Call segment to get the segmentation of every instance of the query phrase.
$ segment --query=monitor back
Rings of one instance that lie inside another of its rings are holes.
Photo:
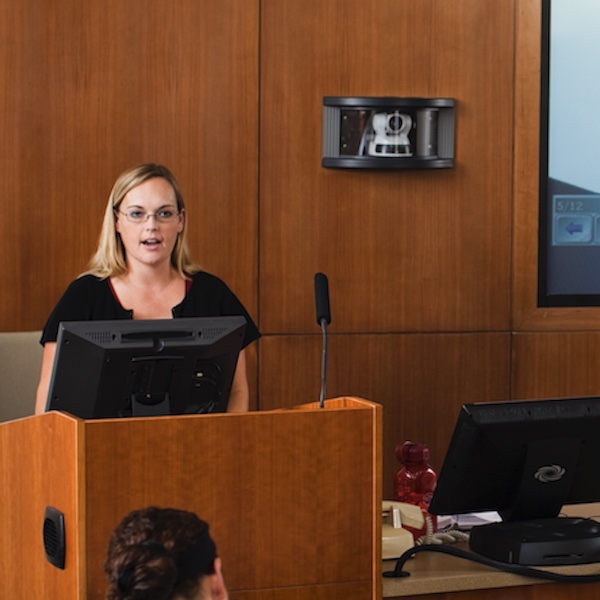
[[[85,419],[156,415],[222,412],[226,410],[238,356],[243,344],[246,321],[242,316],[225,316],[178,319],[152,320],[81,321],[61,323],[58,338],[46,409],[65,411]]]
[[[566,398],[466,404],[461,409],[430,507],[434,514],[457,514],[482,511],[498,511],[505,520],[555,517],[563,505],[600,501],[600,423],[600,398]]]

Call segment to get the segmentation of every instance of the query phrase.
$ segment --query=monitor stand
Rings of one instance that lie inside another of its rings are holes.
[[[475,527],[471,530],[469,544],[472,551],[500,562],[515,564],[544,566],[553,565],[568,565],[600,562],[600,523],[590,519],[578,518],[559,517],[553,518],[512,521],[488,524]]]
[[[170,398],[168,393],[157,393],[153,394],[141,392],[132,394],[131,399],[131,404],[132,416],[162,416],[170,414]]]

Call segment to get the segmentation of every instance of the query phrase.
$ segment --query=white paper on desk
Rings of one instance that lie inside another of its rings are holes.
[[[494,511],[488,511],[486,512],[480,512],[438,517],[438,529],[442,530],[449,527],[462,530],[468,530],[475,526],[482,525],[489,523],[499,522],[502,520],[499,514]]]

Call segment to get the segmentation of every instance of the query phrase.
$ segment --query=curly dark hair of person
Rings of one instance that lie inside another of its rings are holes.
[[[215,545],[209,533],[209,525],[191,512],[170,508],[148,507],[128,514],[116,528],[110,538],[105,566],[105,571],[109,584],[106,594],[106,600],[169,600],[174,597],[193,598],[198,592],[202,576],[215,573],[214,562],[217,555]]]

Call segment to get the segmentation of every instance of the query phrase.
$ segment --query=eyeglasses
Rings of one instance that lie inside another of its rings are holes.
[[[131,209],[125,212],[120,211],[116,211],[123,215],[124,215],[129,222],[139,224],[147,222],[152,216],[158,223],[173,223],[179,218],[180,212],[169,209],[161,209],[153,213],[147,213],[138,209]]]

